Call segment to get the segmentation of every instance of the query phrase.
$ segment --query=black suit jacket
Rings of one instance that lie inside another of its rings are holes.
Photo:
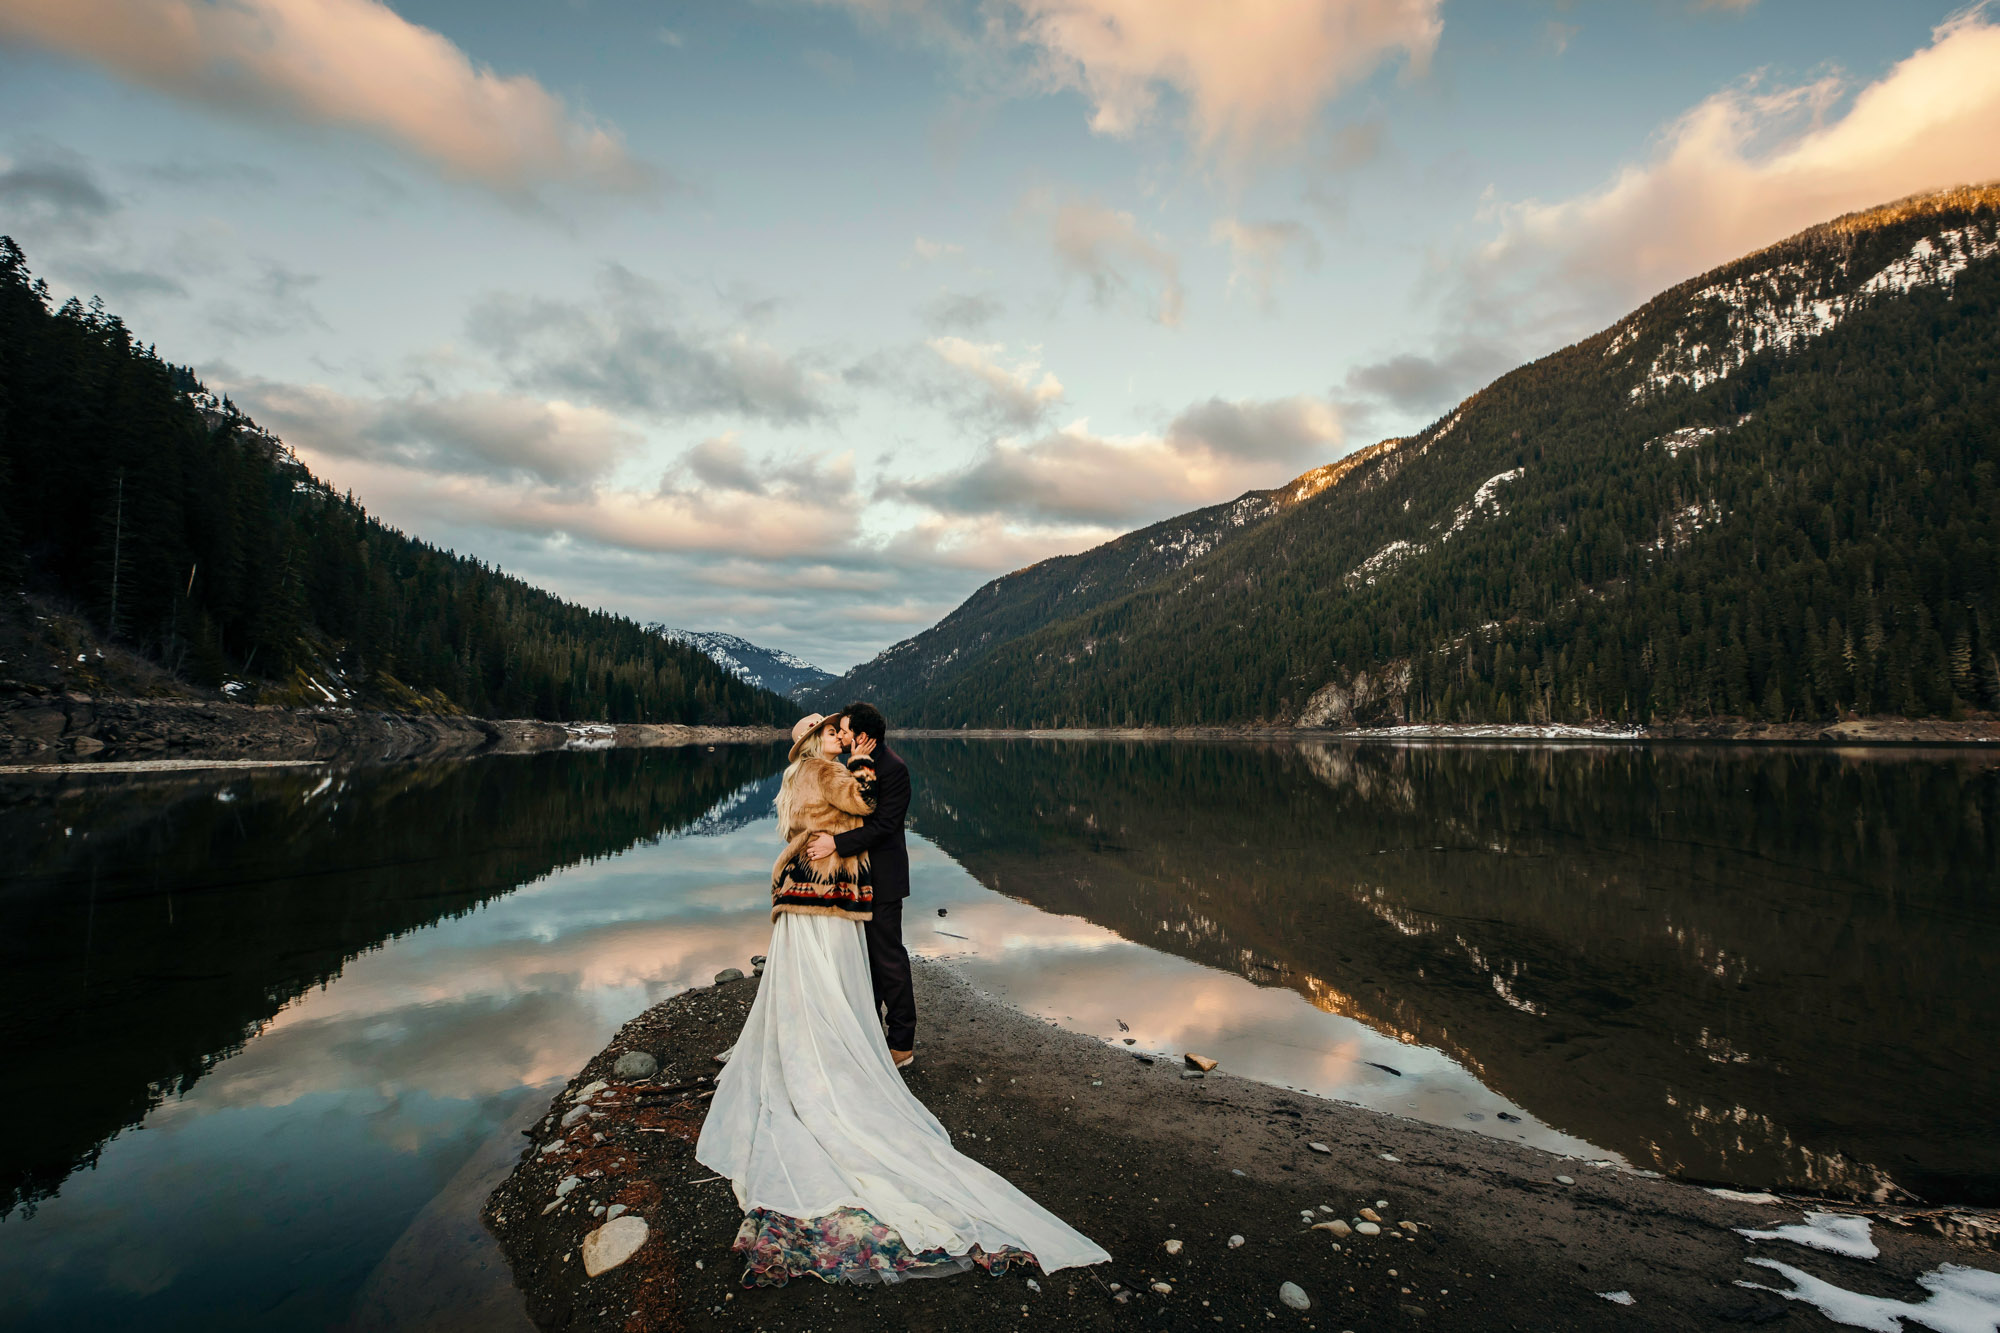
[[[904,830],[911,794],[910,772],[902,759],[884,743],[873,754],[877,775],[875,811],[856,828],[834,836],[837,854],[850,858],[866,850],[870,855],[870,875],[874,900],[882,902],[901,901],[909,895],[909,860]]]

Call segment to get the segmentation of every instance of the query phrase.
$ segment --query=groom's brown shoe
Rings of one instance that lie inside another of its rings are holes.
[[[900,1070],[909,1068],[914,1062],[914,1050],[898,1051],[892,1049],[890,1053],[896,1068]]]

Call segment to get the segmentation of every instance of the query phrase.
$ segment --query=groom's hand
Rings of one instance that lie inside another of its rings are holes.
[[[811,860],[821,860],[833,856],[836,850],[834,835],[821,831],[813,834],[806,845],[807,854]]]

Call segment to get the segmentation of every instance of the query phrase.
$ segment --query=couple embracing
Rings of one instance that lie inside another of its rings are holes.
[[[1107,1253],[996,1174],[957,1152],[942,1125],[906,1086],[901,1072],[913,1062],[916,1015],[909,959],[901,937],[901,910],[910,887],[903,827],[911,793],[908,768],[886,743],[886,724],[874,706],[859,702],[837,716],[811,715],[797,723],[777,805],[781,851],[771,881],[773,929],[760,991],[722,1074],[697,1146],[697,1160],[730,1180],[746,1216],[734,1246],[746,1256],[749,1285],[781,1284],[793,1275],[866,1284],[1033,1261],[1044,1271],[1108,1261]]]

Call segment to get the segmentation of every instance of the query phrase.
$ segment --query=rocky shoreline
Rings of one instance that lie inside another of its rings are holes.
[[[1183,740],[1532,742],[1617,743],[1650,742],[1702,742],[1859,745],[2000,745],[2000,717],[1983,716],[1960,719],[1884,717],[1855,718],[1832,722],[1767,723],[1726,718],[1651,725],[1586,724],[1426,723],[1351,728],[1266,726],[980,729],[905,729],[897,735],[929,739]]]
[[[0,698],[0,761],[33,765],[161,760],[234,760],[384,762],[467,757],[480,754],[779,741],[786,733],[776,728],[549,722],[534,720],[492,720],[442,714],[418,714],[339,707],[293,708],[190,699],[106,698],[78,692]]]
[[[923,1037],[910,1083],[966,1152],[1004,1174],[1107,1248],[1115,1262],[1088,1271],[1022,1272],[861,1288],[798,1280],[783,1288],[746,1289],[730,1246],[741,1218],[728,1185],[693,1160],[717,1052],[732,1044],[760,983],[749,977],[683,993],[635,1017],[557,1096],[484,1213],[542,1330],[1012,1328],[1053,1321],[1095,1326],[1501,1329],[1685,1328],[1813,1317],[1779,1295],[1798,1280],[1757,1261],[1770,1259],[1845,1290],[1921,1304],[1918,1278],[1950,1263],[1992,1270],[1993,1219],[1977,1214],[1860,1214],[1849,1206],[1715,1191],[1393,1117],[1226,1075],[1194,1076],[1174,1055],[1137,1053],[1058,1028],[980,995],[944,963],[917,963]],[[1736,1231],[1796,1225],[1810,1208],[1842,1209],[1836,1228],[1864,1228],[1879,1257],[1863,1259]]]

